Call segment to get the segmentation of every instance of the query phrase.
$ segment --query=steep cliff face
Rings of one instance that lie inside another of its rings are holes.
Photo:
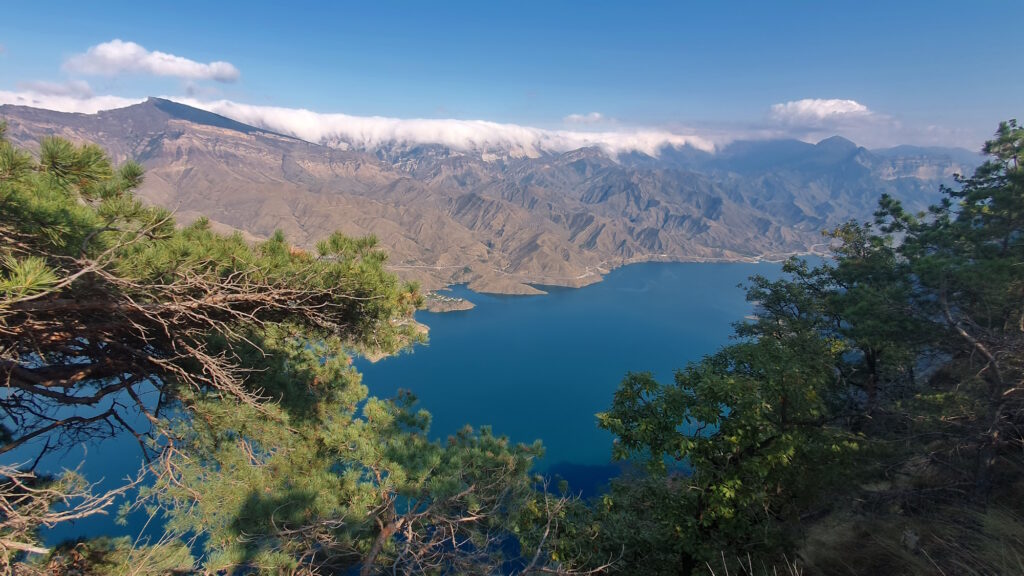
[[[969,169],[962,154],[933,149],[891,149],[877,155],[838,137],[814,145],[796,141],[738,142],[714,154],[688,149],[665,149],[658,158],[637,153],[612,158],[595,148],[528,156],[497,151],[462,152],[438,145],[389,144],[362,151],[345,142],[312,143],[264,130],[166,100],[152,99],[142,104],[91,115],[70,114],[13,106],[0,107],[13,139],[29,146],[47,133],[102,145],[117,159],[136,158],[148,168],[141,195],[149,201],[175,210],[183,221],[205,214],[217,223],[263,238],[279,228],[298,244],[310,244],[337,229],[348,234],[375,234],[390,252],[392,269],[433,289],[450,282],[467,282],[476,289],[519,293],[532,291],[526,283],[578,286],[599,280],[604,271],[627,262],[655,259],[676,260],[776,257],[821,246],[820,230],[850,218],[868,218],[880,193],[888,193],[917,206],[936,196],[939,182]]]

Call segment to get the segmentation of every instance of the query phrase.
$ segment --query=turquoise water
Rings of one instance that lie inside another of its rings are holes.
[[[755,273],[775,278],[781,272],[778,264],[700,263],[652,263],[632,265],[613,271],[600,283],[580,289],[553,288],[544,296],[500,296],[477,294],[457,286],[450,294],[470,299],[477,307],[466,312],[420,313],[416,318],[430,327],[430,343],[409,353],[375,363],[357,362],[372,395],[389,397],[401,388],[410,389],[433,416],[432,435],[442,438],[466,425],[486,425],[520,443],[542,439],[547,451],[539,470],[605,473],[610,461],[611,435],[597,428],[595,414],[608,408],[619,382],[628,371],[651,371],[660,381],[669,381],[676,370],[728,343],[733,324],[753,311],[738,285]]]
[[[411,390],[433,416],[432,435],[441,439],[466,425],[491,425],[495,432],[527,444],[541,438],[546,448],[546,457],[537,464],[538,471],[551,472],[569,480],[572,489],[590,496],[619,469],[610,463],[611,436],[596,427],[595,413],[608,409],[615,390],[627,371],[650,371],[663,381],[671,380],[674,371],[728,343],[733,325],[753,310],[738,285],[755,273],[777,278],[781,270],[778,264],[679,264],[654,263],[631,265],[614,271],[600,283],[581,289],[553,288],[544,296],[501,296],[478,294],[456,286],[450,294],[467,298],[477,304],[473,310],[440,314],[420,312],[416,318],[430,327],[430,344],[374,364],[364,360],[355,361],[372,396],[391,397],[401,388]],[[84,461],[81,470],[92,482],[102,480],[100,487],[121,485],[122,479],[137,472],[141,454],[134,438],[126,434],[113,439],[78,447],[44,460],[41,469],[73,468]],[[146,522],[142,513],[130,517],[129,526],[117,526],[109,515],[61,525],[46,534],[47,543],[98,535],[136,535]],[[151,536],[160,536],[158,522],[147,528]]]

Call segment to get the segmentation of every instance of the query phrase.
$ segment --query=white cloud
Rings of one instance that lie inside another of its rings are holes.
[[[715,141],[693,134],[684,134],[655,129],[595,131],[548,130],[534,127],[477,120],[435,119],[403,119],[374,116],[364,117],[333,113],[319,113],[302,109],[248,105],[225,100],[207,101],[185,98],[176,101],[231,118],[241,122],[314,142],[359,148],[371,148],[390,142],[417,144],[441,144],[458,150],[487,152],[501,150],[519,156],[536,156],[545,151],[560,152],[591,146],[599,147],[612,155],[630,151],[638,151],[655,156],[665,146],[681,147],[689,145],[707,151],[715,150]]]
[[[80,80],[72,80],[63,83],[44,81],[30,81],[18,83],[18,88],[23,91],[30,92],[46,96],[66,96],[79,99],[87,99],[93,97],[93,91],[87,82]]]
[[[569,114],[563,119],[566,123],[577,124],[593,124],[601,122],[605,120],[605,117],[601,114],[597,112],[592,112],[587,114]]]
[[[843,99],[804,99],[772,105],[770,112],[771,120],[788,125],[811,126],[865,119],[876,115],[866,106],[853,100]]]
[[[50,94],[27,90],[17,92],[5,91],[0,91],[0,104],[8,104],[33,107],[68,112],[91,114],[99,111],[125,107],[145,100],[111,96],[91,96],[86,98],[65,94]]]
[[[667,128],[618,128],[603,130],[553,130],[521,125],[475,120],[438,119],[410,119],[325,113],[302,109],[251,105],[225,100],[169,97],[176,101],[266,129],[311,141],[344,148],[371,149],[385,143],[440,144],[456,150],[479,153],[487,159],[496,155],[535,156],[545,152],[561,152],[591,146],[600,148],[613,156],[633,150],[656,156],[663,148],[688,146],[707,151],[713,151],[737,139],[797,138],[811,143],[839,133],[868,148],[901,144],[956,145],[974,149],[981,140],[976,134],[933,127],[906,126],[897,119],[875,112],[854,101],[831,105],[824,101],[805,100],[802,107],[793,102],[777,105],[780,116],[761,126],[707,126],[697,130],[683,126]],[[0,104],[13,104],[68,112],[89,113],[137,104],[145,99],[87,95],[83,84],[23,83],[21,92],[0,91]],[[791,118],[805,118],[802,122],[783,122],[784,111]]]
[[[371,149],[385,143],[438,144],[462,151],[472,151],[487,154],[500,151],[515,156],[537,156],[544,152],[562,152],[587,147],[599,147],[612,156],[636,150],[656,157],[664,147],[690,146],[712,152],[720,139],[656,129],[601,131],[550,130],[534,127],[477,120],[435,119],[404,119],[374,116],[366,117],[334,113],[319,113],[303,109],[261,106],[238,103],[227,100],[206,101],[190,98],[167,97],[178,102],[215,113],[251,125],[318,143],[346,148]],[[133,105],[145,100],[110,96],[92,96],[87,98],[30,90],[20,92],[0,91],[0,103],[35,107],[66,112],[90,113]]]
[[[64,63],[64,69],[71,72],[91,75],[112,76],[127,73],[136,73],[175,77],[187,79],[203,79],[224,82],[234,82],[239,78],[240,74],[237,68],[228,62],[218,61],[207,63],[201,63],[182,57],[157,51],[150,51],[136,43],[116,39],[89,48],[85,53],[74,55]]]
[[[973,146],[973,141],[954,134],[950,132],[944,135],[930,134],[919,125],[906,125],[898,118],[872,110],[866,105],[851,99],[804,99],[772,105],[768,113],[768,123],[764,126],[767,137],[787,137],[813,142],[835,135],[840,135],[868,148],[884,147],[902,144]],[[776,136],[769,136],[774,131]]]

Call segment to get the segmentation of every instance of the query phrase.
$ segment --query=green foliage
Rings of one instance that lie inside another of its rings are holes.
[[[62,186],[76,186],[85,198],[90,198],[98,184],[109,180],[113,174],[112,166],[104,151],[96,145],[89,144],[78,146],[58,137],[52,136],[41,139],[39,159],[40,168],[57,183]]]
[[[491,572],[502,562],[510,538],[546,550],[551,542],[537,535],[554,512],[529,471],[540,446],[516,446],[488,430],[464,430],[444,443],[428,440],[429,414],[416,408],[411,394],[391,400],[370,398],[351,362],[353,353],[391,353],[424,339],[410,316],[423,303],[416,286],[400,282],[383,268],[387,258],[374,237],[350,238],[336,234],[319,243],[313,253],[290,246],[281,232],[255,244],[213,232],[205,219],[179,227],[167,211],[145,205],[131,193],[144,180],[141,167],[132,161],[115,168],[100,148],[46,137],[38,161],[0,140],[0,373],[6,383],[0,404],[5,429],[0,454],[38,437],[48,438],[43,451],[110,433],[135,433],[152,463],[138,499],[121,506],[124,514],[141,507],[165,520],[169,538],[137,549],[124,541],[96,540],[55,551],[49,560],[66,568],[116,574],[131,565],[153,572],[193,567],[186,540],[197,537],[204,543],[199,565],[210,571],[264,572],[360,569],[367,575],[387,567],[407,573],[439,571]],[[22,539],[2,541],[5,559],[9,545],[35,548],[34,529],[50,520],[51,505],[72,493],[92,506],[78,509],[84,516],[102,511],[117,494],[89,499],[91,486],[68,474],[44,493],[3,491],[3,503],[23,512],[24,517],[0,516],[0,537]],[[140,398],[144,386],[157,388],[158,404]],[[140,413],[151,423],[148,431],[129,427]]]
[[[600,425],[617,436],[614,457],[646,463],[646,475],[617,482],[585,519],[594,526],[587,537],[606,552],[621,544],[629,547],[626,564],[645,574],[702,572],[717,557],[777,558],[784,553],[792,556],[810,532],[812,563],[862,574],[904,570],[909,573],[987,573],[988,567],[1011,566],[1019,558],[1020,506],[1024,412],[1024,355],[1024,170],[1021,165],[1024,130],[1013,121],[1003,123],[984,151],[992,157],[969,178],[958,177],[958,190],[945,188],[942,201],[921,214],[908,214],[894,198],[882,196],[874,223],[848,223],[826,233],[833,241],[833,260],[813,268],[799,259],[785,263],[783,280],[752,277],[747,298],[757,304],[756,319],[736,326],[739,342],[677,373],[674,383],[660,384],[646,374],[628,374],[608,412],[598,415]],[[976,519],[1001,544],[964,546],[949,544],[968,537],[964,527]],[[860,557],[872,561],[860,572],[846,548],[862,546],[870,534],[873,549]],[[872,531],[870,521],[904,526]],[[807,518],[827,518],[809,529]]]
[[[801,330],[736,344],[676,374],[674,385],[661,385],[645,374],[630,374],[623,382],[608,413],[598,414],[599,424],[618,436],[615,455],[619,459],[639,455],[644,458],[673,504],[657,546],[679,551],[685,565],[698,566],[725,550],[770,550],[784,542],[786,525],[799,519],[800,513],[815,503],[816,489],[831,482],[843,457],[859,447],[859,438],[835,425],[829,403],[839,392],[834,368],[835,354],[814,331]],[[683,463],[690,474],[684,485],[678,465],[666,466],[667,462]],[[625,507],[634,506],[627,493]],[[619,506],[612,495],[612,508]],[[657,484],[646,489],[659,490]]]
[[[328,566],[351,564],[361,559],[377,564],[402,562],[402,541],[384,540],[376,551],[373,542],[392,525],[401,525],[407,544],[420,548],[405,552],[411,562],[414,554],[429,557],[451,554],[430,533],[457,525],[450,535],[461,544],[487,552],[486,562],[493,562],[498,551],[489,549],[488,534],[510,532],[533,493],[529,470],[538,448],[515,447],[484,429],[478,435],[467,429],[443,444],[427,439],[428,414],[414,409],[411,395],[391,402],[368,398],[357,374],[341,356],[322,362],[325,345],[312,346],[282,333],[280,340],[263,339],[258,348],[272,352],[264,381],[270,394],[293,387],[295,381],[315,383],[305,394],[292,390],[268,420],[252,407],[226,406],[212,398],[190,398],[195,411],[207,417],[205,426],[180,425],[178,450],[167,462],[172,471],[142,494],[158,503],[169,516],[168,528],[176,533],[204,533],[207,537],[207,569],[218,570],[242,566],[298,567],[305,560]],[[469,552],[443,561],[455,564],[472,556]],[[409,535],[427,539],[425,543],[409,539]]]
[[[16,148],[3,138],[7,128],[5,122],[0,121],[0,182],[14,181],[25,177],[32,169],[34,163],[31,155],[24,151]]]
[[[38,257],[28,257],[20,259],[7,255],[0,258],[0,265],[4,269],[4,274],[0,279],[0,293],[5,298],[15,299],[45,292],[52,289],[58,283],[58,278],[43,259]]]

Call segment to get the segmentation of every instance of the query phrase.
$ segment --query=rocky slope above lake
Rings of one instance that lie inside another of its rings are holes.
[[[9,123],[9,138],[30,147],[47,133],[102,145],[119,161],[133,157],[148,169],[140,195],[150,202],[175,210],[183,222],[205,214],[218,226],[263,238],[280,228],[297,244],[310,245],[336,229],[351,235],[374,233],[391,254],[391,269],[403,277],[419,280],[429,289],[466,281],[474,290],[509,293],[536,293],[533,284],[580,286],[599,280],[602,274],[623,263],[652,260],[740,260],[772,258],[823,248],[821,230],[852,218],[869,218],[879,195],[886,192],[917,208],[938,197],[938,186],[957,172],[970,172],[973,155],[963,150],[903,147],[872,152],[836,136],[813,145],[795,140],[736,142],[712,154],[688,148],[664,148],[658,157],[633,152],[614,158],[596,148],[518,157],[397,142],[361,150],[342,142],[311,143],[155,97],[141,104],[91,115],[64,113],[11,105],[0,106],[0,117]]]

